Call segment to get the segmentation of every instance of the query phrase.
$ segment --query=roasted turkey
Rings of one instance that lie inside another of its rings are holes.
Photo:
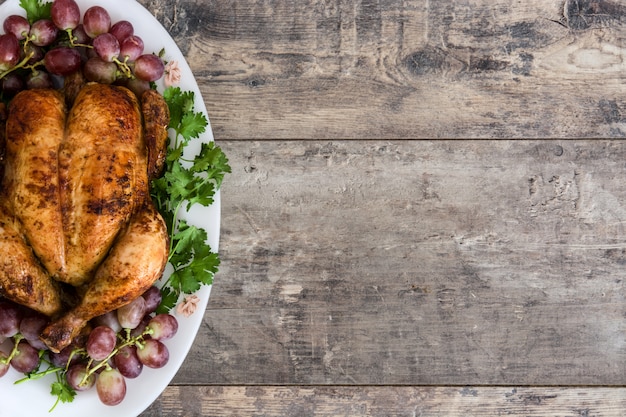
[[[160,173],[164,159],[169,117],[167,105],[160,94],[150,90],[139,98],[127,88],[94,83],[83,85],[73,98],[57,90],[41,89],[22,91],[10,101],[1,150],[3,154],[3,173],[0,194],[0,295],[51,317],[51,322],[41,336],[51,351],[57,352],[69,345],[89,320],[128,303],[148,289],[162,274],[167,261],[169,246],[167,228],[149,196],[149,181]]]

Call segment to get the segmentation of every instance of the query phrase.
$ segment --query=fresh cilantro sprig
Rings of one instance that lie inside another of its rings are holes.
[[[52,2],[47,2],[40,0],[20,0],[20,6],[25,10],[27,15],[27,19],[31,24],[36,21],[42,19],[49,19],[51,15],[51,10]]]
[[[173,272],[161,289],[163,300],[157,312],[166,312],[175,306],[182,294],[191,294],[199,290],[202,285],[211,285],[220,262],[218,254],[213,252],[207,242],[207,232],[200,227],[190,224],[179,216],[180,210],[189,210],[195,203],[206,207],[213,203],[216,191],[220,188],[224,175],[231,172],[228,160],[222,150],[212,142],[201,144],[199,153],[192,157],[186,157],[185,151],[190,141],[199,137],[206,129],[208,122],[204,114],[194,110],[194,92],[183,91],[178,87],[168,87],[163,94],[170,112],[170,127],[172,133],[169,138],[168,152],[166,157],[164,174],[152,182],[151,195],[166,222],[170,236],[170,253],[168,261],[173,268]]]
[[[51,395],[57,397],[57,399],[49,411],[52,412],[60,402],[65,403],[73,402],[76,395],[76,391],[71,387],[69,385],[65,379],[64,374],[58,370],[56,373],[56,381],[51,384]]]

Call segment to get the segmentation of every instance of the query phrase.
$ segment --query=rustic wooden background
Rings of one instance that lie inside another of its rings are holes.
[[[626,145],[626,3],[620,0],[246,0],[140,0],[172,34],[187,58],[200,85],[217,142],[227,152],[234,170],[222,186],[222,263],[196,343],[173,383],[141,417],[175,416],[626,416]]]

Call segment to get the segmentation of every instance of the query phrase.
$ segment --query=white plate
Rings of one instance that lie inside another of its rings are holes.
[[[72,403],[59,403],[51,413],[47,412],[57,399],[50,394],[50,385],[54,380],[53,376],[36,381],[30,381],[17,385],[13,382],[24,376],[11,369],[4,377],[0,378],[0,417],[43,417],[47,416],[78,417],[90,416],[105,417],[136,417],[154,402],[171,381],[182,364],[194,340],[202,320],[210,294],[211,286],[204,286],[197,294],[201,301],[195,314],[188,318],[178,316],[179,328],[176,336],[166,342],[170,352],[170,360],[164,368],[156,370],[145,368],[138,378],[127,381],[127,394],[123,402],[116,406],[106,406],[101,404],[94,389],[78,393]],[[206,109],[197,84],[192,73],[181,52],[169,34],[154,17],[140,4],[131,0],[77,0],[82,13],[93,5],[99,5],[107,9],[113,21],[128,20],[133,24],[136,34],[141,37],[145,45],[145,51],[158,53],[164,47],[166,60],[178,60],[181,70],[181,81],[179,85],[183,91],[194,91],[196,100],[195,110],[206,114]],[[197,206],[184,216],[189,222],[207,230],[209,238],[207,242],[214,251],[218,251],[220,218],[220,195],[218,191],[215,196],[215,203],[209,208]],[[7,15],[15,14],[25,15],[24,11],[19,5],[19,0],[8,0],[0,6],[0,24]],[[196,152],[200,147],[200,143],[214,140],[210,124],[200,140],[189,145],[191,152]]]

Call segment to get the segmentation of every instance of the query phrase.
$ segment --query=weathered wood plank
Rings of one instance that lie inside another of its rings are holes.
[[[278,2],[244,1],[140,0],[152,10],[178,41],[198,78],[218,139],[278,139],[523,138],[618,138],[626,135],[625,68],[626,5],[618,1],[563,0],[511,2],[506,0],[436,1],[412,0],[340,2],[287,0]]]
[[[160,399],[144,413],[141,417],[192,417],[197,416],[224,417],[229,416],[332,417],[339,416],[348,417],[429,416],[463,417],[474,416],[487,417],[504,415],[531,417],[536,416],[623,417],[626,406],[626,388],[551,388],[505,387],[313,387],[218,386],[212,387],[178,386],[168,388]]]
[[[223,186],[222,264],[199,337],[175,382],[181,384],[480,384],[623,385],[626,381],[626,308],[624,287],[626,250],[626,183],[624,179],[625,141],[367,141],[221,142],[235,169]]]

